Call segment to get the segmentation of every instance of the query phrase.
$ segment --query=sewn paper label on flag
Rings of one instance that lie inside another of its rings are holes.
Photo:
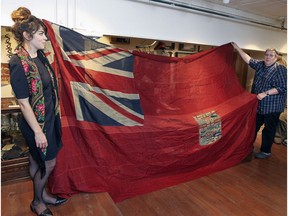
[[[215,111],[211,111],[200,115],[194,116],[194,119],[198,122],[199,126],[199,144],[202,145],[206,145],[211,144],[220,139],[221,137],[221,129],[222,131],[221,125],[221,121],[220,117]]]

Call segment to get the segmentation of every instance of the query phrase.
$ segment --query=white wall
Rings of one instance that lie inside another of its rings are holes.
[[[269,47],[274,47],[284,53],[287,53],[287,32],[271,28],[218,17],[196,12],[180,9],[175,7],[152,3],[148,0],[50,0],[49,3],[45,0],[9,0],[1,2],[1,25],[12,25],[10,17],[11,12],[20,6],[26,6],[38,17],[72,28],[82,33],[92,35],[115,35],[163,40],[214,45],[221,45],[233,41],[237,42],[241,48],[256,50],[264,50]],[[253,15],[214,5],[195,0],[195,3],[201,6],[210,7],[215,10],[221,10],[238,15],[267,21],[267,19]]]

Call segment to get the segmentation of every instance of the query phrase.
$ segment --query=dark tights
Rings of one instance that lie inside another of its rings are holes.
[[[53,159],[48,161],[45,161],[46,170],[46,174],[41,179],[41,172],[37,163],[30,155],[29,161],[30,159],[30,167],[29,169],[30,175],[33,181],[34,197],[33,202],[32,204],[38,213],[42,212],[47,208],[45,202],[54,203],[57,199],[48,194],[46,190],[46,183],[48,179],[56,164],[56,158]]]

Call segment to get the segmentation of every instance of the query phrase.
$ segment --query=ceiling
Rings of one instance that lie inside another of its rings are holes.
[[[224,4],[222,0],[202,0],[205,1],[210,2],[215,4],[219,4],[223,6],[229,7],[247,12],[264,17],[271,18],[277,20],[283,20],[283,19],[287,20],[287,0],[230,0],[228,4]],[[192,4],[193,1],[194,0],[190,0]]]

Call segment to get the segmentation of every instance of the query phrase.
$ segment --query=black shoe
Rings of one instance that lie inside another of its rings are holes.
[[[265,159],[271,156],[271,153],[261,152],[255,154],[255,158],[264,159]]]
[[[53,214],[49,208],[47,208],[40,214],[37,213],[36,210],[32,204],[31,202],[30,207],[31,211],[35,213],[36,215],[41,216],[53,216]]]
[[[54,203],[45,203],[48,205],[59,206],[67,202],[68,199],[59,197],[58,195],[56,198],[56,202]]]

